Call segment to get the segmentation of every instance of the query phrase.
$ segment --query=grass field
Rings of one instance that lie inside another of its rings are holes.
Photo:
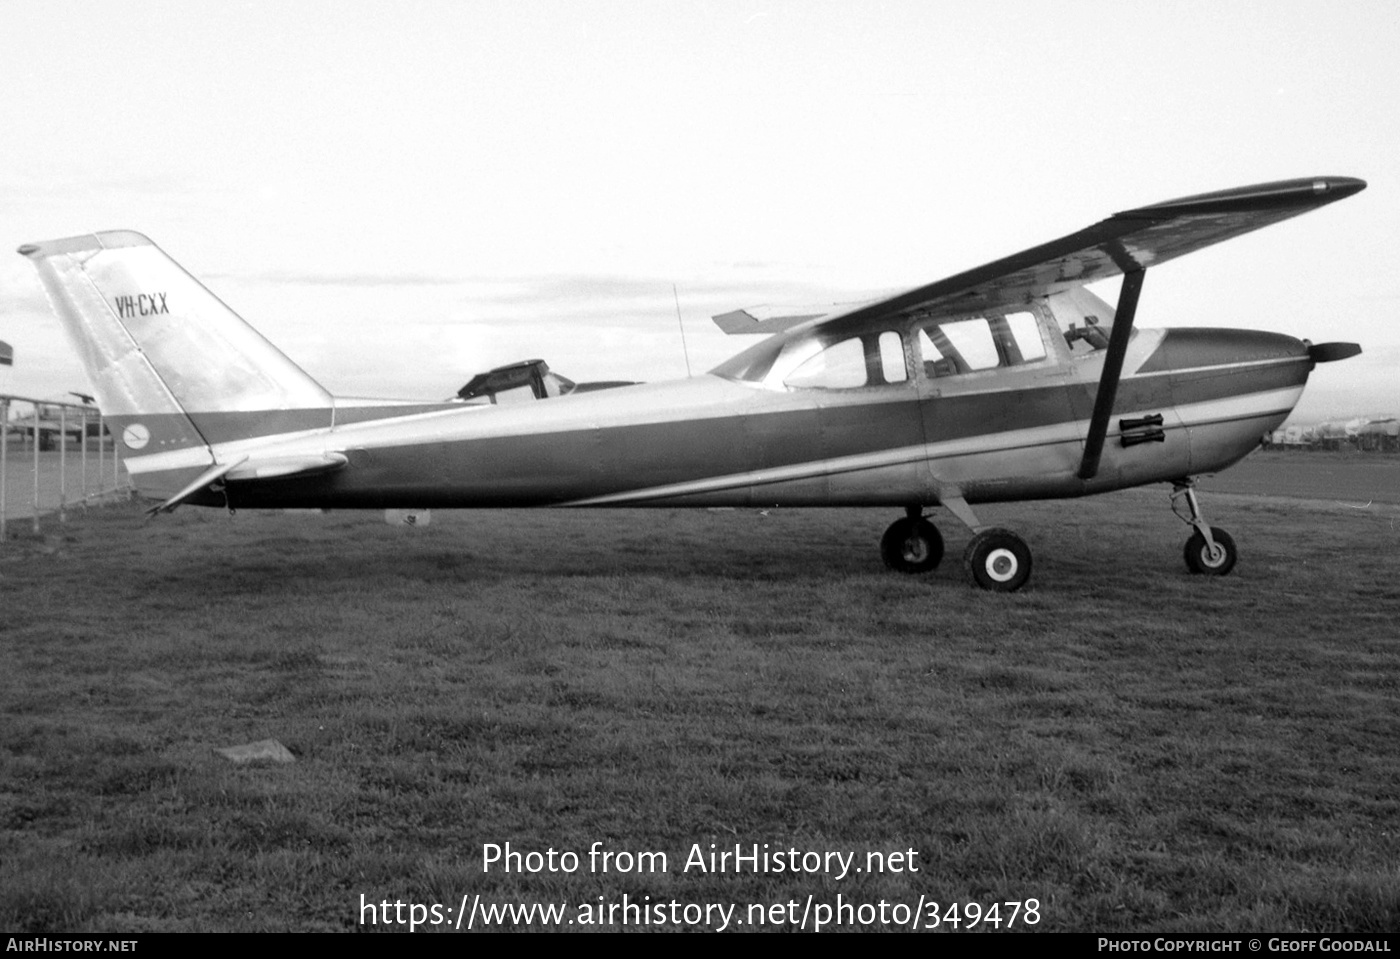
[[[1203,478],[1201,488],[1208,492],[1229,492],[1251,494],[1263,491],[1275,496],[1311,498],[1357,506],[1367,503],[1400,504],[1400,457],[1373,453],[1257,451],[1240,463],[1217,475]]]
[[[1206,495],[1209,520],[1233,533],[1242,557],[1230,578],[1190,577],[1180,555],[1189,530],[1170,514],[1164,487],[1079,501],[986,508],[987,519],[1022,532],[1036,555],[1032,583],[1017,595],[988,595],[965,586],[959,561],[967,533],[941,517],[949,557],[934,575],[907,578],[882,569],[875,544],[897,510],[434,513],[429,527],[387,527],[376,515],[180,512],[146,523],[136,507],[106,508],[0,547],[0,928],[19,931],[344,930],[359,928],[362,902],[442,903],[455,913],[464,894],[495,903],[669,902],[747,904],[924,903],[977,903],[1038,900],[1038,931],[1400,930],[1400,506]],[[919,870],[852,875],[683,872],[688,850],[711,845],[858,853],[914,850]],[[574,874],[484,872],[483,846],[509,842],[515,851],[574,850],[583,864]],[[666,872],[594,872],[586,856],[593,842],[610,851],[666,852]],[[234,766],[213,750],[272,737],[289,747],[295,764]]]

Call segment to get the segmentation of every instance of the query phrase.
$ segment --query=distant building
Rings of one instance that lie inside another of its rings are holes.
[[[1309,427],[1294,423],[1265,435],[1262,444],[1266,449],[1307,450],[1337,450],[1352,449],[1369,452],[1400,452],[1400,418],[1393,416],[1364,416],[1345,420],[1329,420]]]

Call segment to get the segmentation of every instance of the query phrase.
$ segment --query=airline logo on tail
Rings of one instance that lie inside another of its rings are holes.
[[[122,434],[123,443],[130,449],[134,451],[141,450],[149,443],[150,437],[149,429],[141,423],[134,423],[124,428]]]

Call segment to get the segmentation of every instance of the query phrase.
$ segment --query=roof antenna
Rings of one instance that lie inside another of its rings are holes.
[[[688,354],[688,348],[686,341],[676,285],[673,282],[673,296],[675,300],[678,324],[681,336],[687,371],[687,378],[692,378],[691,367]]]

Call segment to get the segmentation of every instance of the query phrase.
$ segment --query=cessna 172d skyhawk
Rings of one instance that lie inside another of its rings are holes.
[[[1031,572],[1031,552],[1017,534],[979,522],[973,504],[1070,497],[1165,481],[1194,529],[1184,553],[1191,572],[1224,575],[1237,561],[1232,538],[1203,521],[1192,477],[1221,470],[1243,457],[1288,416],[1315,364],[1359,354],[1356,344],[1314,344],[1276,333],[1218,329],[1134,329],[1145,271],[1180,255],[1303,213],[1361,191],[1361,179],[1320,177],[1226,190],[1124,211],[1075,233],[938,282],[833,313],[760,319],[742,310],[715,318],[725,331],[773,334],[704,375],[680,381],[573,392],[525,403],[422,403],[336,399],[140,233],[107,232],[23,246],[80,353],[139,493],[162,500],[152,513],[190,504],[236,507],[375,508],[550,506],[891,506],[905,509],[880,544],[887,565],[906,572],[930,571],[943,557],[943,539],[922,510],[942,505],[973,531],[963,562],[976,585],[1001,592],[1021,588]],[[1082,285],[1123,274],[1116,310]]]

